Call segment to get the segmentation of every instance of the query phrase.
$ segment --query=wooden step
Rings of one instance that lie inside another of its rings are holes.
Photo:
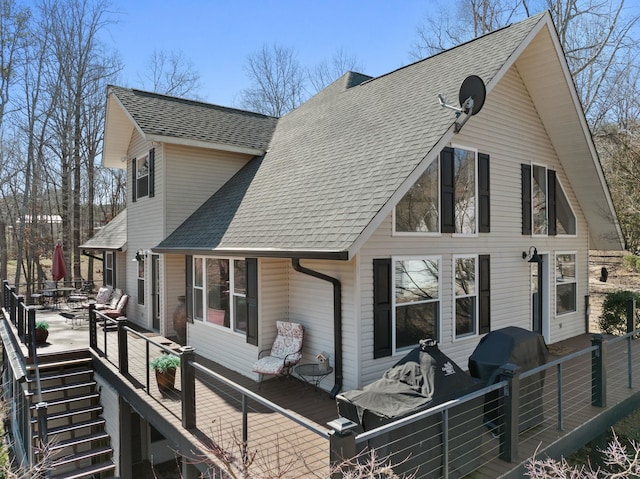
[[[91,392],[93,393],[80,394],[46,401],[48,406],[55,406],[67,403],[72,403],[76,401],[91,400],[91,401],[99,399],[100,395],[98,392]],[[33,404],[29,407],[34,411],[37,405]]]
[[[52,393],[69,391],[86,387],[92,388],[96,386],[96,381],[84,381],[86,382],[81,382],[70,384],[42,387],[41,390],[42,394],[48,394]],[[32,391],[33,395],[37,393],[37,391]]]
[[[105,455],[110,455],[113,453],[113,449],[108,446],[99,448],[93,449],[86,451],[61,457],[57,459],[52,460],[50,466],[54,468],[73,463],[74,462],[80,462],[89,459],[97,458],[97,457]]]
[[[44,373],[40,374],[40,381],[60,380],[64,379],[68,379],[79,376],[84,375],[93,375],[93,370],[89,368],[84,368],[82,369],[76,369],[68,371],[48,373]],[[27,380],[28,383],[35,383],[35,375],[31,375]]]
[[[76,446],[83,445],[81,444],[91,443],[95,441],[110,440],[109,434],[103,431],[98,433],[91,434],[54,442],[49,447],[52,452],[61,450],[67,447]]]
[[[91,364],[93,358],[88,357],[88,358],[67,359],[65,360],[56,361],[41,363],[39,363],[38,368],[41,371],[45,369],[50,369],[63,367],[67,367],[75,365],[84,365]],[[35,371],[36,367],[32,364],[27,364],[25,368],[29,371]]]
[[[98,404],[91,406],[85,407],[49,414],[47,416],[48,421],[66,418],[71,416],[87,414],[94,413],[102,414],[103,407]],[[30,422],[33,424],[37,423],[37,417],[33,417]]]
[[[92,465],[88,467],[64,473],[57,475],[49,476],[53,479],[85,479],[94,475],[106,472],[115,470],[115,464],[109,461],[98,464]]]
[[[90,420],[66,425],[57,427],[51,428],[47,431],[49,437],[51,437],[68,432],[75,431],[86,428],[91,428],[100,426],[103,427],[106,422],[104,418],[99,417],[95,419]],[[36,440],[39,436],[38,431],[32,435],[32,439]]]

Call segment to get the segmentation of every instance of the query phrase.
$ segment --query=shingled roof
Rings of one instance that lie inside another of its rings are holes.
[[[384,219],[435,155],[453,137],[454,121],[452,113],[438,104],[437,95],[442,92],[449,98],[456,98],[462,81],[470,74],[479,75],[486,83],[488,94],[530,40],[545,24],[553,28],[549,14],[535,16],[419,62],[374,79],[348,74],[295,110],[280,119],[266,154],[253,160],[153,250],[159,252],[206,253],[271,256],[349,259]]]
[[[94,236],[85,243],[79,246],[81,249],[90,250],[124,250],[127,242],[127,213],[126,209],[121,212],[107,224],[96,232]]]

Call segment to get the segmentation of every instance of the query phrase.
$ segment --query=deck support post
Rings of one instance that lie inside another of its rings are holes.
[[[352,460],[356,455],[356,446],[354,429],[357,424],[345,418],[341,417],[327,423],[330,429],[329,436],[331,479],[340,479],[344,476],[343,472],[346,462]]]
[[[19,339],[23,341],[25,340],[25,311],[23,307],[24,300],[24,296],[20,295],[17,298],[17,321],[16,326]]]
[[[591,342],[593,346],[597,346],[596,350],[592,351],[591,365],[592,373],[592,385],[591,392],[592,405],[598,407],[606,408],[606,380],[605,357],[606,351],[604,339],[601,334],[593,334]]]
[[[127,321],[126,317],[121,317],[116,319],[117,325],[117,329],[119,368],[120,373],[125,376],[128,376],[128,349],[127,332],[125,328]],[[105,325],[106,328],[106,322]]]
[[[626,306],[626,321],[627,335],[635,330],[635,319],[636,303],[635,298],[631,297],[627,299]]]
[[[195,389],[195,369],[191,364],[195,359],[195,349],[190,346],[185,346],[180,349],[181,382],[182,398],[182,424],[185,429],[190,429],[195,428],[196,424]]]
[[[504,418],[500,428],[500,437],[502,437],[502,441],[500,445],[500,458],[511,463],[515,461],[518,457],[519,421],[520,399],[520,370],[519,366],[507,363],[500,368],[500,372],[498,377],[500,381],[507,381],[503,394],[504,414]]]
[[[95,312],[95,303],[90,303],[88,308],[89,328],[89,343],[90,347],[93,351],[97,351],[97,320]]]

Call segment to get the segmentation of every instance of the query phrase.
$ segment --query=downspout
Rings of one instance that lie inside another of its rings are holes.
[[[333,285],[334,313],[334,345],[335,363],[334,367],[335,379],[335,384],[330,393],[332,400],[339,393],[342,387],[343,376],[342,369],[342,321],[341,298],[341,282],[337,279],[316,271],[301,266],[299,258],[292,258],[292,265],[294,270],[301,273],[329,282]]]

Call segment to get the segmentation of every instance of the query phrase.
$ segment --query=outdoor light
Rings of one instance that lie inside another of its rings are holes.
[[[529,256],[528,262],[531,263],[542,263],[542,259],[538,254],[537,250],[538,249],[533,246],[531,246],[528,252],[522,252],[522,258],[525,259]]]
[[[138,262],[143,261],[144,257],[143,256],[143,252],[140,250],[138,250],[135,255],[135,258],[132,260]]]

